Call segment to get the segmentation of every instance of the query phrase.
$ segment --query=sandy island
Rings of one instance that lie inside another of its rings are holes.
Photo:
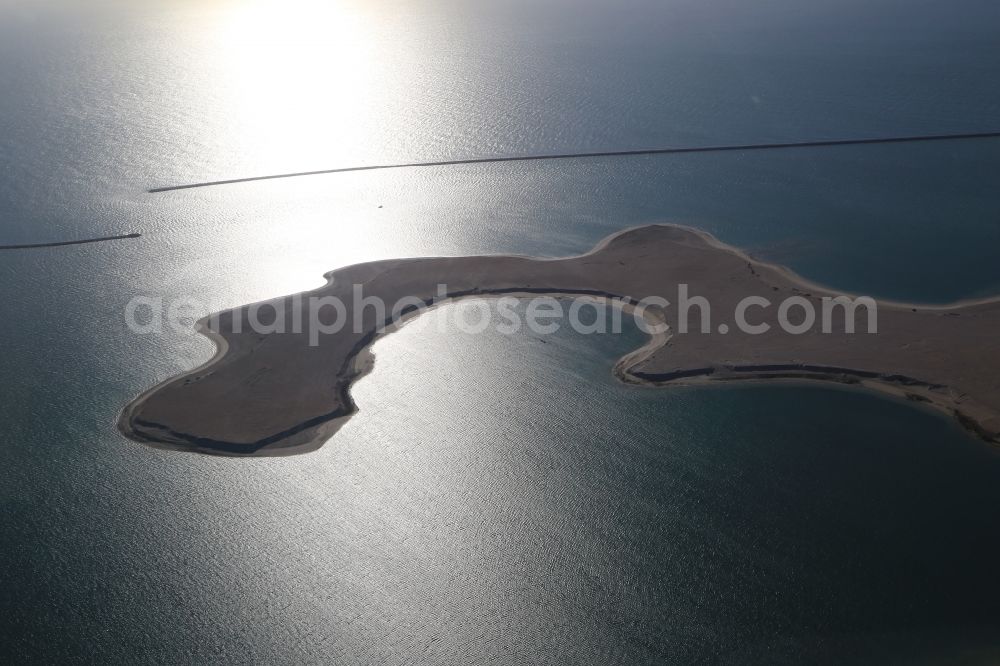
[[[792,335],[774,324],[766,334],[750,335],[731,325],[738,301],[750,295],[771,300],[771,317],[781,299],[797,295],[812,301],[818,314],[822,299],[842,294],[809,282],[782,267],[758,261],[698,230],[667,224],[638,227],[611,236],[585,255],[562,259],[492,256],[399,259],[358,264],[328,273],[326,285],[310,292],[269,300],[290,319],[285,333],[253,333],[246,305],[200,321],[199,329],[217,344],[217,354],[205,365],[154,387],[124,408],[118,426],[128,438],[166,448],[234,456],[282,455],[316,450],[357,410],[349,392],[350,385],[373,365],[369,349],[386,321],[376,321],[373,308],[365,310],[359,331],[350,325],[310,347],[308,331],[297,332],[290,323],[297,303],[311,296],[337,296],[351,309],[353,284],[363,284],[365,296],[379,296],[390,306],[406,295],[429,305],[469,296],[520,294],[584,295],[600,298],[624,298],[627,305],[653,295],[676,301],[678,283],[688,283],[691,294],[709,299],[713,323],[729,321],[728,334],[699,332],[695,314],[690,333],[676,334],[676,307],[646,313],[666,321],[672,329],[619,360],[613,371],[623,381],[651,386],[756,380],[820,380],[852,384],[901,396],[948,413],[984,440],[1000,444],[1000,298],[933,306],[878,301],[878,333],[866,333],[864,308],[859,309],[857,333],[846,334],[842,323],[824,335],[818,324],[805,334]],[[448,294],[439,298],[437,285],[448,284]],[[747,318],[762,321],[764,309]]]

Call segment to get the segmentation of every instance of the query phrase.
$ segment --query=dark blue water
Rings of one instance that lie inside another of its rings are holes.
[[[718,390],[651,391],[618,385],[609,374],[613,359],[641,343],[641,336],[471,338],[408,328],[378,344],[376,371],[356,387],[360,413],[317,454],[286,459],[224,460],[156,451],[122,439],[113,429],[119,408],[147,386],[209,358],[209,342],[177,331],[139,337],[125,329],[122,310],[136,293],[196,298],[204,312],[315,286],[323,272],[347,263],[391,256],[510,252],[556,255],[581,252],[615,229],[663,219],[692,224],[839,289],[937,302],[996,291],[1000,281],[1000,141],[471,167],[315,178],[151,196],[142,192],[153,185],[397,160],[989,129],[1000,111],[998,10],[990,3],[794,3],[550,4],[437,2],[403,7],[390,3],[323,5],[2,5],[0,39],[0,239],[6,244],[142,231],[140,241],[0,254],[3,438],[0,447],[0,651],[16,658],[108,661],[296,661],[352,663],[764,663],[988,660],[997,656],[1000,456],[942,417],[866,393],[790,385]]]

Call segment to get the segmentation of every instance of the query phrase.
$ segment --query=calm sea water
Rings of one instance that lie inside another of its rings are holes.
[[[609,372],[614,359],[642,342],[642,335],[473,337],[408,327],[376,345],[377,367],[354,391],[362,411],[317,454],[284,459],[226,460],[158,451],[124,440],[113,430],[117,412],[135,393],[210,356],[209,342],[177,331],[138,337],[124,328],[123,307],[134,294],[195,298],[204,312],[316,286],[323,272],[347,263],[394,256],[509,252],[554,255],[582,252],[613,230],[658,219],[689,223],[839,289],[938,302],[1000,289],[1000,141],[449,168],[333,176],[150,195],[144,189],[165,184],[388,161],[523,153],[994,129],[1000,108],[999,12],[993,3],[869,2],[631,2],[351,3],[0,4],[0,243],[37,242],[141,231],[142,240],[0,254],[3,437],[0,449],[0,652],[17,660],[334,662],[339,663],[744,663],[988,659],[1000,650],[1000,455],[936,415],[870,394],[801,386],[655,391],[617,385]]]

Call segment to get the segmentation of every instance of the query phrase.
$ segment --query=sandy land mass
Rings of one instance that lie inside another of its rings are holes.
[[[217,344],[217,353],[207,364],[150,389],[122,410],[118,427],[129,438],[161,447],[221,455],[281,455],[311,451],[322,445],[357,409],[349,394],[350,385],[373,366],[369,348],[379,335],[394,330],[370,308],[363,310],[357,327],[350,325],[310,346],[310,297],[336,297],[347,306],[346,320],[353,323],[352,286],[363,285],[365,296],[378,296],[390,306],[406,296],[428,306],[463,297],[508,294],[583,295],[617,301],[628,310],[648,296],[660,296],[676,304],[678,284],[687,283],[690,295],[705,297],[711,304],[712,330],[702,332],[697,308],[689,318],[690,331],[679,332],[677,307],[646,309],[648,321],[665,321],[671,328],[617,361],[613,373],[623,381],[650,386],[765,380],[821,380],[857,385],[903,397],[950,414],[983,440],[1000,442],[1000,298],[934,306],[878,301],[877,333],[868,333],[866,308],[855,310],[856,333],[846,333],[842,315],[828,334],[818,323],[805,333],[791,334],[777,324],[778,303],[789,297],[805,298],[821,313],[824,299],[842,294],[805,280],[783,267],[756,260],[704,233],[687,227],[663,224],[633,228],[609,237],[587,254],[561,259],[502,256],[442,257],[379,261],[342,268],[327,274],[327,285],[312,291],[267,301],[286,318],[284,332],[256,333],[251,325],[250,305],[226,311],[200,321],[199,329]],[[753,335],[732,325],[738,302],[749,296],[767,298],[773,306],[748,310],[746,319],[772,325],[767,332]],[[718,322],[728,323],[728,332],[719,333]],[[438,292],[439,283],[449,286],[443,297]]]

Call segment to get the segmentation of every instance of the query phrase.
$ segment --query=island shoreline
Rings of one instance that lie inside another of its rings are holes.
[[[500,298],[506,296],[549,296],[554,298],[589,297],[608,301],[634,314],[636,300],[630,296],[587,288],[521,287],[499,289],[477,288],[456,291],[426,302],[426,307],[386,321],[362,337],[346,355],[336,374],[337,408],[302,421],[252,441],[238,442],[192,434],[140,416],[147,402],[166,388],[211,372],[231,351],[226,336],[212,329],[209,323],[228,310],[199,319],[196,329],[214,343],[217,349],[209,360],[195,368],[168,379],[140,394],[119,415],[117,427],[126,437],[158,447],[219,455],[248,456],[267,450],[266,455],[285,455],[316,450],[359,410],[350,393],[351,385],[370,372],[375,364],[371,345],[431,308],[469,298]],[[611,369],[615,377],[624,383],[656,387],[723,383],[777,381],[828,382],[859,386],[884,394],[901,397],[952,416],[969,431],[992,443],[1000,443],[1000,435],[981,423],[984,414],[993,419],[995,411],[968,400],[966,394],[945,385],[896,373],[880,372],[863,368],[833,367],[804,363],[781,363],[759,368],[752,363],[716,363],[670,372],[650,372],[637,369],[670,343],[672,334],[652,335],[645,345],[622,356]],[[755,258],[701,230],[675,224],[630,226],[605,238],[587,252],[569,257],[526,257],[515,255],[479,255],[481,259],[563,263],[597,256],[621,238],[656,227],[688,233],[706,246],[747,263],[754,276],[765,285],[769,284],[759,273],[769,272],[787,282],[793,292],[809,295],[837,293],[828,287],[808,280],[788,268]],[[879,300],[880,307],[917,312],[946,312],[1000,304],[1000,295],[941,304],[913,303]],[[334,286],[339,275],[377,264],[387,267],[378,276],[416,262],[451,261],[450,256],[394,260],[349,266],[325,273],[326,285],[295,294],[300,297],[320,294]],[[276,299],[266,299],[256,304],[268,304]]]

